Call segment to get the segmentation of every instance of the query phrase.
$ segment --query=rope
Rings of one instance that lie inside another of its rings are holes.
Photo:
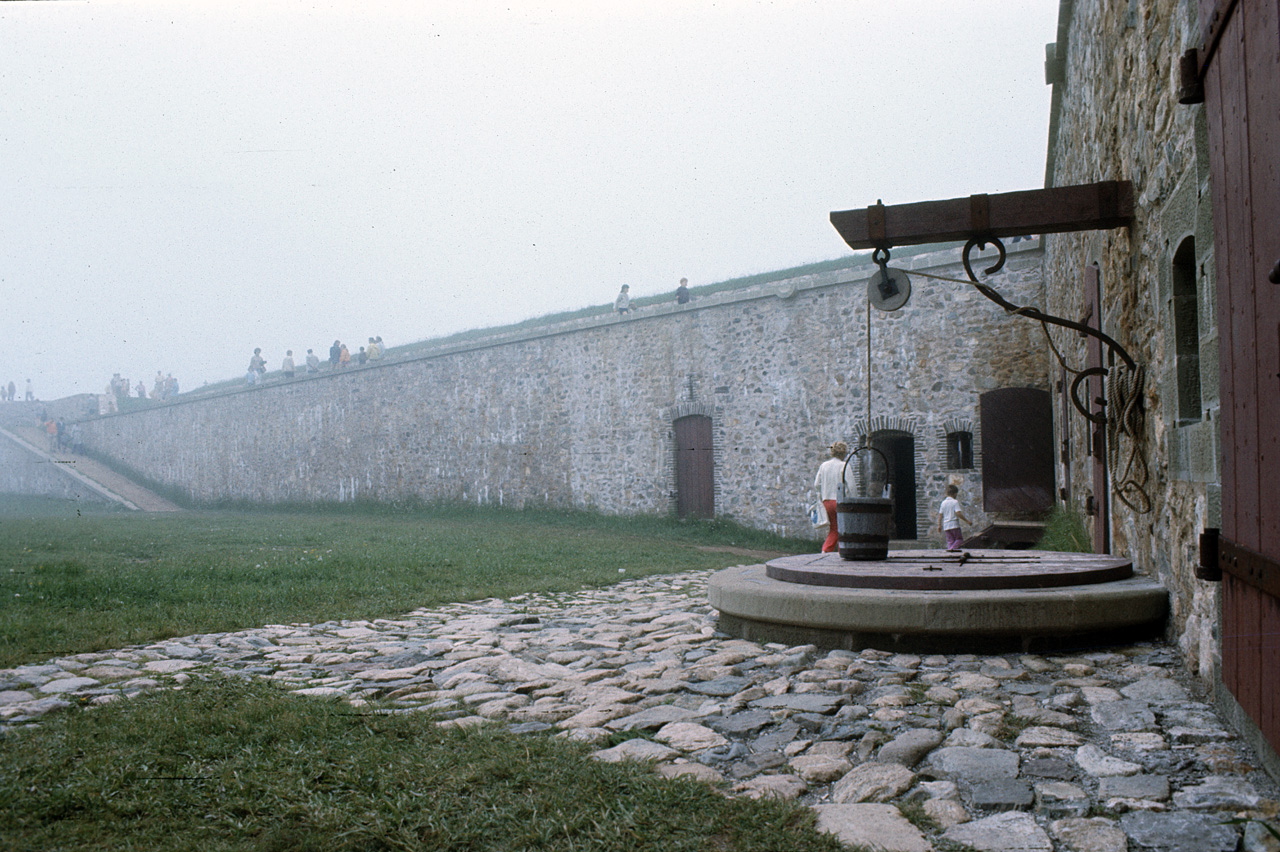
[[[1117,364],[1109,377],[1107,395],[1110,414],[1108,418],[1108,462],[1113,472],[1113,489],[1117,497],[1134,512],[1141,515],[1152,511],[1152,500],[1146,489],[1149,478],[1149,468],[1143,450],[1145,443],[1145,412],[1143,402],[1143,389],[1145,385],[1145,367],[1139,366],[1134,371]],[[1129,439],[1129,451],[1122,473],[1116,477],[1122,437]]]

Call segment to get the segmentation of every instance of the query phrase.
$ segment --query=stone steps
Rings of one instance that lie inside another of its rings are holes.
[[[181,512],[182,508],[94,459],[67,450],[50,447],[49,435],[41,428],[33,425],[15,425],[5,431],[17,438],[28,450],[55,464],[69,475],[77,476],[98,487],[99,493],[128,508],[149,512]]]

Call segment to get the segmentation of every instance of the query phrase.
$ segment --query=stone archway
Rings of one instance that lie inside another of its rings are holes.
[[[850,465],[860,490],[865,477],[868,494],[880,494],[886,480],[893,485],[894,515],[897,539],[912,540],[919,538],[921,527],[928,527],[927,519],[922,522],[921,475],[923,464],[922,443],[918,437],[915,420],[897,416],[875,416],[870,423],[863,421],[855,424],[855,446],[869,445],[885,454],[888,461],[888,469],[879,457],[872,453],[861,454],[869,459],[861,465]]]

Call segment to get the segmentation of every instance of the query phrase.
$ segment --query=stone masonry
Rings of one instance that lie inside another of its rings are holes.
[[[966,284],[915,276],[911,302],[898,313],[871,316],[873,417],[868,427],[866,391],[867,280],[878,268],[865,261],[843,269],[714,293],[681,306],[670,303],[531,329],[499,330],[477,341],[429,349],[409,359],[238,390],[209,398],[191,397],[145,411],[95,418],[83,424],[86,445],[152,482],[182,490],[198,501],[450,500],[509,506],[589,507],[608,513],[671,512],[676,495],[673,422],[688,413],[711,418],[716,514],[789,535],[812,535],[803,508],[828,443],[889,427],[912,438],[915,456],[916,527],[900,537],[929,537],[945,484],[960,484],[968,517],[983,525],[978,394],[1001,387],[1044,386],[1034,324],[1008,316]],[[997,282],[1013,300],[1036,301],[1041,293],[1039,242],[1016,243]],[[964,278],[957,248],[903,255],[893,266],[953,278]],[[967,428],[973,436],[974,467],[947,469],[946,430]]]
[[[1073,318],[1084,316],[1083,285],[1085,267],[1096,263],[1101,281],[1103,330],[1115,337],[1148,372],[1143,397],[1147,420],[1138,453],[1150,468],[1151,512],[1142,515],[1111,499],[1112,552],[1128,554],[1171,591],[1171,629],[1190,669],[1211,682],[1218,668],[1218,587],[1195,579],[1200,531],[1221,524],[1218,432],[1218,345],[1207,137],[1203,107],[1177,104],[1177,57],[1200,41],[1195,4],[1165,0],[1130,5],[1089,1],[1063,4],[1057,43],[1050,49],[1060,71],[1050,74],[1054,95],[1046,184],[1061,186],[1108,180],[1133,181],[1135,217],[1129,228],[1058,235],[1045,239],[1046,303],[1051,313]],[[1069,447],[1069,459],[1058,478],[1071,483],[1070,503],[1081,511],[1092,494],[1089,424],[1064,406],[1057,428]],[[1084,364],[1084,344],[1073,335],[1055,334],[1073,367]],[[1174,282],[1181,275],[1187,306],[1180,312]],[[1126,440],[1118,446],[1126,458],[1134,444]],[[1059,377],[1057,362],[1048,363],[1051,377]],[[1192,381],[1198,384],[1198,399],[1189,390]]]

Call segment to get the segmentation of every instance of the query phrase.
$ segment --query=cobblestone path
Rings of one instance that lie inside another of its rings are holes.
[[[1237,817],[1276,821],[1280,792],[1182,672],[1173,649],[1159,643],[1045,656],[911,655],[755,644],[719,634],[705,594],[707,571],[654,577],[566,595],[532,595],[423,609],[396,619],[277,625],[231,633],[193,636],[0,671],[0,729],[34,723],[74,701],[104,702],[214,674],[267,678],[301,695],[386,707],[388,712],[436,711],[449,726],[498,722],[522,733],[550,732],[591,743],[628,730],[638,736],[595,754],[601,760],[649,759],[664,776],[693,776],[735,795],[792,797],[817,810],[820,825],[845,840],[903,852],[966,845],[979,850],[1222,852],[1280,850],[1259,822],[1229,823]]]

